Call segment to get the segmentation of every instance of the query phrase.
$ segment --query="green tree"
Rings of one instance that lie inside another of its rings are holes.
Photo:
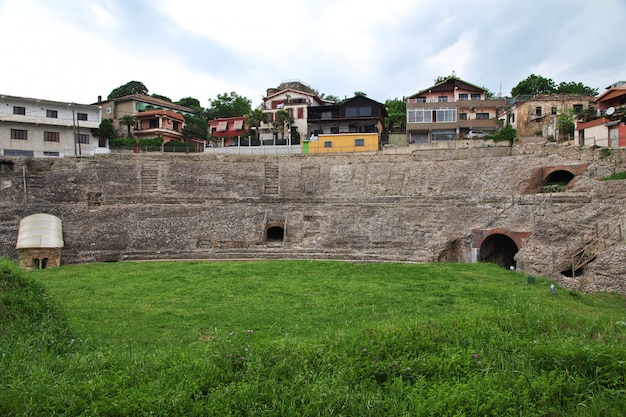
[[[199,139],[208,140],[208,125],[207,121],[203,119],[196,116],[188,115],[184,115],[185,121],[185,125],[182,132],[185,138]]]
[[[521,96],[533,96],[541,94],[554,94],[557,90],[555,82],[551,79],[532,74],[524,80],[519,82],[511,91],[512,97]]]
[[[230,117],[246,115],[251,111],[251,101],[245,97],[241,96],[234,92],[218,94],[216,99],[209,100],[210,102],[210,106],[207,110],[207,114],[210,119],[225,117]]]
[[[176,102],[175,104],[186,107],[192,108],[201,107],[200,101],[198,99],[191,97],[185,97]]]
[[[109,119],[103,119],[99,125],[98,129],[96,131],[95,136],[109,140],[116,138],[116,134],[112,119],[108,118]]]
[[[275,119],[273,123],[273,127],[280,129],[281,133],[281,139],[285,139],[284,138],[285,127],[289,128],[294,121],[287,111],[283,110],[278,110],[275,114]]]
[[[137,123],[137,119],[132,115],[128,114],[123,116],[119,119],[120,126],[126,126],[127,130],[127,137],[130,138],[131,136],[131,129],[135,127]]]
[[[335,103],[339,103],[341,101],[338,96],[332,95],[322,95],[321,99],[322,98],[325,100],[331,101]]]
[[[142,83],[138,81],[131,81],[123,85],[112,90],[108,97],[109,100],[130,95],[135,94],[148,94],[148,90],[146,86]]]
[[[580,82],[575,82],[560,82],[557,88],[557,93],[564,94],[576,94],[594,96],[598,95],[598,89],[590,88],[592,87],[587,86]]]
[[[361,91],[355,91],[354,94],[354,96],[367,96],[367,94]]]
[[[161,100],[166,101],[171,103],[172,101],[169,97],[157,94],[151,94],[151,97],[156,98]]]
[[[558,140],[563,141],[573,138],[575,127],[573,111],[569,111],[571,112],[558,115],[557,122],[557,126],[560,134]]]
[[[406,123],[406,102],[397,98],[389,100],[385,100],[385,107],[387,111],[388,116],[385,121],[385,125],[391,130],[395,128],[398,129],[405,129]]]
[[[268,117],[267,113],[265,113],[260,109],[256,109],[249,112],[246,116],[246,120],[250,130],[254,129],[255,139],[259,141],[259,134],[260,136],[259,128],[262,123],[268,123]]]

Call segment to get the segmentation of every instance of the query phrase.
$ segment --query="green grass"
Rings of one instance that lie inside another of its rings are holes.
[[[606,177],[602,177],[601,180],[605,181],[614,180],[622,180],[626,179],[626,171],[621,171],[623,172],[618,172]]]
[[[448,264],[422,265],[300,261],[214,263],[192,262],[86,264],[38,271],[23,279],[48,293],[33,292],[22,305],[44,305],[46,320],[18,312],[34,309],[11,307],[11,319],[4,318],[0,375],[0,415],[323,415],[368,416],[412,415],[493,416],[622,416],[626,402],[626,301],[619,294],[582,294],[561,289],[553,296],[546,280],[537,277],[535,285],[527,285],[524,275],[486,264]],[[54,326],[67,330],[51,340],[45,336]],[[0,282],[3,298],[6,285]]]

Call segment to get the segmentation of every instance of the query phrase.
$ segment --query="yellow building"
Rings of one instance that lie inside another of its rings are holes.
[[[331,153],[342,153],[347,152],[351,153],[358,152],[376,152],[379,148],[379,137],[378,133],[344,133],[340,134],[320,134],[317,136],[312,136],[311,140],[305,141],[304,148],[304,153],[314,154]]]

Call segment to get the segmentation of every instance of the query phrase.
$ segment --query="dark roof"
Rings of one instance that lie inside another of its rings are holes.
[[[456,88],[469,91],[484,92],[487,90],[483,88],[470,83],[455,77],[450,76],[445,79],[439,83],[418,92],[414,94],[409,96],[408,98],[414,98],[428,92],[447,92],[452,91]]]

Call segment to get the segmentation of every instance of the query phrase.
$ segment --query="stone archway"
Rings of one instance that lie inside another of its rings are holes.
[[[472,232],[474,239],[474,248],[476,254],[475,261],[484,262],[488,262],[503,266],[508,269],[512,266],[517,268],[515,256],[524,245],[531,232],[510,231],[510,230],[499,228],[494,229],[474,229]]]
[[[266,242],[281,243],[283,242],[285,235],[285,230],[283,222],[272,222],[267,224],[265,232],[265,238]]]
[[[513,240],[509,237],[503,234],[493,234],[484,239],[480,247],[479,260],[483,262],[493,263],[502,266],[507,269],[517,266],[514,258],[519,249]]]

